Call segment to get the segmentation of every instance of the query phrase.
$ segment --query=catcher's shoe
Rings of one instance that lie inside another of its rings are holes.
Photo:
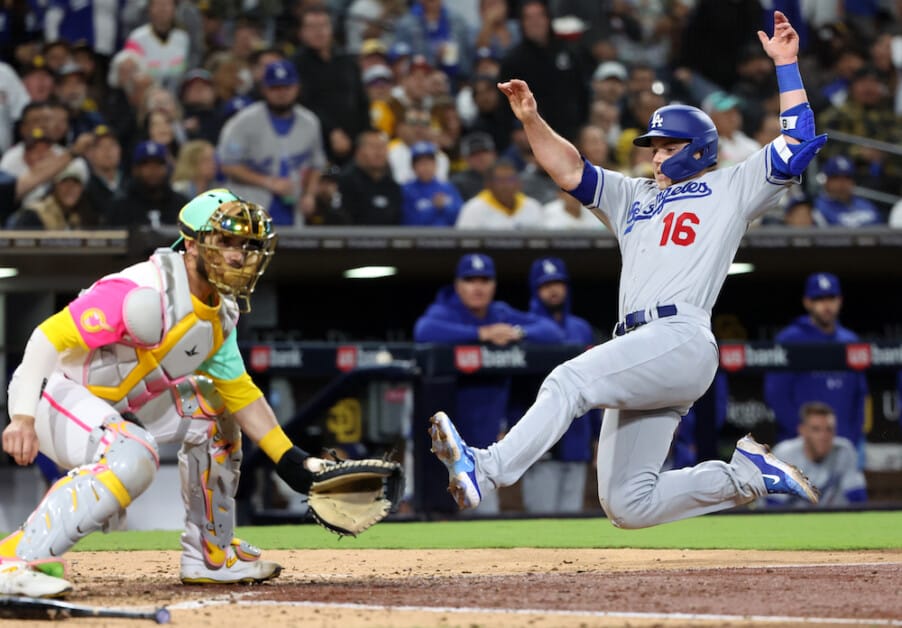
[[[449,473],[449,490],[460,509],[469,509],[476,508],[481,500],[481,493],[476,479],[475,466],[475,458],[471,450],[459,435],[447,414],[438,411],[430,420],[431,425],[429,431],[432,441],[432,446],[431,450],[447,468]]]
[[[225,560],[220,567],[210,567],[202,557],[192,552],[183,552],[181,559],[180,578],[184,584],[251,584],[260,583],[278,577],[282,571],[282,566],[272,561],[260,559],[261,550],[238,538],[232,540],[231,544],[227,550]]]
[[[759,470],[768,493],[791,494],[815,504],[819,501],[819,491],[797,467],[781,460],[772,454],[767,446],[759,443],[749,434],[737,441],[736,449],[752,462]]]
[[[72,584],[64,578],[49,575],[34,568],[27,561],[5,558],[0,561],[0,594],[44,598],[54,598],[63,596],[72,590]]]

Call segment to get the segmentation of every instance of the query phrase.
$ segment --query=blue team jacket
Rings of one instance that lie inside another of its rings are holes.
[[[885,224],[886,221],[876,206],[870,201],[861,197],[853,196],[849,203],[845,203],[832,199],[822,192],[815,198],[813,206],[815,211],[821,216],[828,225],[848,227],[855,227]]]
[[[560,328],[548,320],[531,313],[517,310],[502,301],[493,301],[484,319],[477,318],[463,305],[452,286],[445,286],[439,291],[436,299],[415,323],[414,338],[416,342],[427,342],[457,344],[478,343],[478,327],[501,322],[522,326],[526,333],[526,343],[563,343],[564,335]],[[505,419],[510,389],[510,377],[477,374],[460,377],[457,394],[457,406],[451,417],[463,439],[471,446],[486,447],[496,441]]]
[[[777,424],[777,442],[797,436],[797,427],[800,420],[799,411],[803,403],[811,401],[825,402],[834,409],[837,419],[837,435],[848,439],[857,446],[863,437],[865,399],[868,394],[868,385],[863,373],[851,371],[827,371],[797,372],[786,371],[766,374],[764,380],[765,401],[775,413]],[[857,334],[838,324],[834,333],[829,335],[817,328],[807,315],[802,315],[776,335],[776,342],[785,344],[796,343],[830,342],[845,343],[858,341]]]
[[[428,182],[416,180],[402,185],[402,225],[411,226],[455,226],[463,202],[458,191],[452,184],[435,180]],[[449,199],[448,204],[442,207],[437,207],[433,201],[434,196],[439,193],[443,194]]]

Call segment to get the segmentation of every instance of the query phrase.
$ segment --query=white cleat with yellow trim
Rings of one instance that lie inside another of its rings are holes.
[[[282,569],[281,565],[271,561],[261,559],[261,550],[240,539],[234,538],[226,551],[224,559],[218,567],[193,552],[183,552],[181,559],[180,578],[184,584],[249,584],[260,583],[278,577]]]

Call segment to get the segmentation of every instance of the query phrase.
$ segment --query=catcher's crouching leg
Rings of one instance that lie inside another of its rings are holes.
[[[124,509],[150,485],[159,466],[159,455],[154,437],[140,427],[124,420],[115,420],[96,429],[90,437],[94,447],[88,453],[88,463],[75,468],[52,486],[36,509],[21,528],[0,542],[0,557],[21,559],[32,565],[51,563],[66,552],[79,540],[90,533],[102,529],[110,519]]]
[[[180,575],[183,584],[258,583],[277,577],[283,569],[278,563],[261,559],[259,549],[233,536],[235,525],[235,495],[238,487],[240,463],[242,458],[240,429],[230,416],[224,415],[211,422],[207,440],[199,444],[184,443],[179,453],[179,463],[183,498],[186,510],[186,526],[181,538],[183,547]]]

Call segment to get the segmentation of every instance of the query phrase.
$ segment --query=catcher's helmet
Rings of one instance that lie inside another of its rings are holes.
[[[632,141],[636,146],[650,147],[652,138],[657,137],[689,140],[690,143],[679,152],[668,159],[661,166],[662,172],[674,181],[684,180],[716,164],[718,152],[718,135],[714,123],[707,114],[695,107],[679,104],[675,104],[658,108],[649,119],[647,133],[637,137]]]
[[[277,241],[270,216],[260,205],[239,198],[227,189],[216,189],[200,194],[182,208],[179,215],[179,225],[182,238],[196,241],[205,267],[208,280],[223,294],[232,295],[237,301],[242,312],[250,312],[250,296],[273,256]]]

